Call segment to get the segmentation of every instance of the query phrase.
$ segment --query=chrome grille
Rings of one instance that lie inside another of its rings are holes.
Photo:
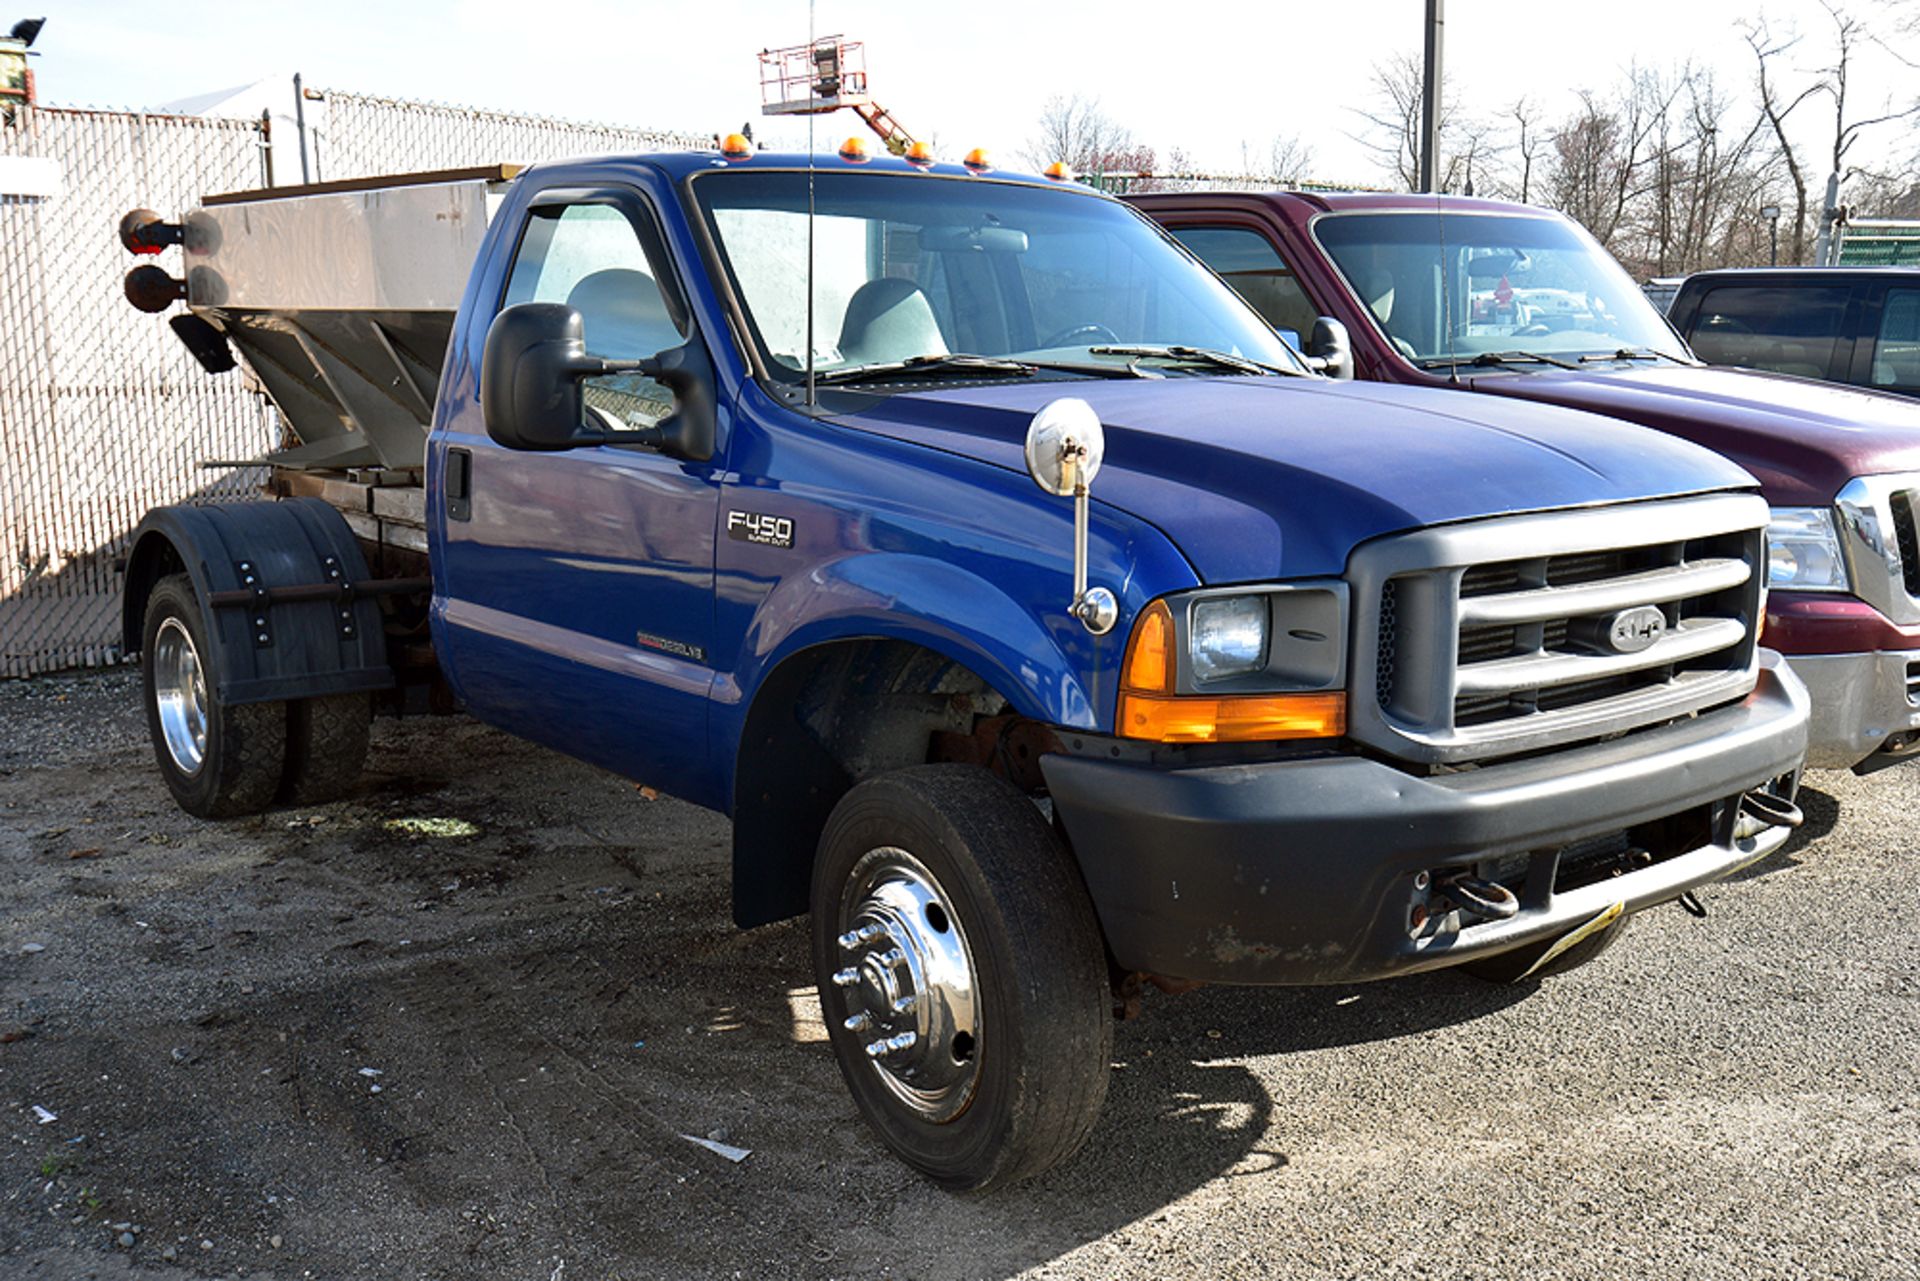
[[[1895,536],[1900,558],[1905,590],[1910,597],[1920,599],[1920,529],[1916,528],[1915,502],[1917,491],[1907,490],[1890,495],[1890,507]]]
[[[1724,496],[1493,521],[1423,531],[1370,545],[1356,553],[1352,568],[1365,601],[1368,575],[1385,571],[1377,634],[1359,633],[1375,664],[1370,684],[1378,702],[1354,715],[1355,736],[1430,762],[1461,762],[1537,750],[1659,723],[1746,694],[1756,679],[1754,624],[1759,608],[1765,506],[1749,496]],[[1611,625],[1625,610],[1657,609],[1661,634],[1637,652],[1610,640]]]

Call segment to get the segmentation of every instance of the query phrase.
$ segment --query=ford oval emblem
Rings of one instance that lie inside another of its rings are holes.
[[[1608,619],[1606,634],[1610,646],[1615,652],[1625,654],[1641,652],[1653,646],[1664,637],[1667,626],[1663,611],[1657,606],[1648,605],[1621,610]]]

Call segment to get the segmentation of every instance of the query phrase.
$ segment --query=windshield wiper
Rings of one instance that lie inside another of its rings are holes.
[[[1251,374],[1292,374],[1307,376],[1298,371],[1211,349],[1185,345],[1141,345],[1097,345],[1088,349],[1091,355],[1114,355],[1144,358],[1158,358],[1205,365]]]
[[[815,376],[816,383],[825,385],[929,374],[963,373],[1009,374],[1028,377],[1040,368],[1033,363],[1004,358],[955,353],[942,355],[921,355],[897,361],[878,362],[819,372]]]
[[[1515,350],[1499,352],[1484,352],[1471,357],[1436,357],[1419,361],[1419,368],[1426,369],[1453,366],[1496,367],[1512,363],[1541,363],[1571,370],[1580,367],[1575,363],[1540,353]]]
[[[1694,363],[1657,349],[1623,347],[1611,353],[1596,353],[1580,357],[1580,363],[1640,360],[1665,360],[1691,368]]]

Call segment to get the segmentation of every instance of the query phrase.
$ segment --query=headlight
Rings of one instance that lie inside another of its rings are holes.
[[[1204,683],[1258,670],[1266,664],[1270,612],[1266,596],[1209,597],[1194,602],[1189,634],[1189,653],[1195,682]]]
[[[1279,583],[1263,589],[1176,596],[1152,601],[1136,616],[1122,663],[1115,732],[1127,737],[1170,743],[1236,742],[1339,737],[1346,733],[1345,650],[1347,589],[1342,582]]]
[[[1850,584],[1832,512],[1826,508],[1798,507],[1773,507],[1768,532],[1768,587],[1777,590],[1806,590],[1849,591]]]

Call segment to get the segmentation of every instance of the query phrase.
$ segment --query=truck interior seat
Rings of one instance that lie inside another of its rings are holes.
[[[1377,318],[1382,329],[1398,351],[1411,360],[1416,354],[1412,345],[1392,332],[1390,324],[1395,308],[1396,284],[1393,275],[1384,269],[1377,269],[1366,274],[1360,282],[1362,299]]]
[[[930,301],[916,283],[899,277],[883,277],[863,283],[852,295],[843,320],[839,343],[841,355],[849,365],[901,360],[921,355],[945,355],[949,352]]]
[[[570,292],[566,302],[582,315],[588,353],[602,358],[635,359],[652,356],[683,341],[669,315],[658,284],[644,273],[632,269],[618,268],[598,271],[583,277]]]

